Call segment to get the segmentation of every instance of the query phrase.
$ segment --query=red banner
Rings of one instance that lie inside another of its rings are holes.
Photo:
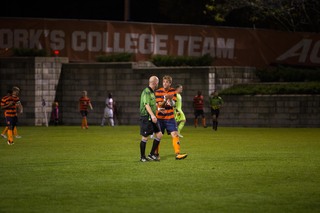
[[[12,48],[20,48],[43,49],[51,53],[58,49],[60,57],[68,57],[70,61],[87,62],[95,62],[97,56],[112,53],[134,53],[136,62],[149,60],[152,55],[193,56],[199,56],[210,54],[214,59],[213,66],[241,66],[262,67],[272,64],[287,64],[309,66],[320,66],[320,33],[297,33],[268,30],[239,28],[232,28],[205,26],[141,23],[100,21],[79,20],[33,19],[0,18],[0,57],[12,55]]]

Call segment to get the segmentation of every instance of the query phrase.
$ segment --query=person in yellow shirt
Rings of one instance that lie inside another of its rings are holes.
[[[215,92],[212,92],[209,98],[209,102],[211,107],[212,125],[213,130],[217,131],[218,125],[218,119],[220,112],[220,108],[221,108],[223,103],[223,99],[219,96],[218,91],[213,91]]]
[[[182,109],[182,98],[181,94],[183,90],[183,86],[180,84],[179,83],[176,87],[176,91],[177,99],[175,105],[175,119],[177,123],[178,129],[178,135],[181,139],[183,136],[182,137],[181,132],[186,122],[186,118],[184,113]]]

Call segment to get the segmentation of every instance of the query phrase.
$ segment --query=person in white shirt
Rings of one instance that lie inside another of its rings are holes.
[[[103,116],[101,124],[101,126],[104,126],[106,122],[107,119],[110,126],[114,126],[114,111],[113,104],[114,106],[113,102],[112,93],[110,93],[109,92],[108,97],[105,102],[105,107]]]

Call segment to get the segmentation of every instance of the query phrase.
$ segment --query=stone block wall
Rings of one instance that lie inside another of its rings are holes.
[[[68,58],[52,57],[20,57],[18,58],[1,58],[0,63],[0,79],[1,97],[5,95],[7,90],[12,88],[12,86],[18,86],[21,90],[20,96],[24,109],[23,114],[19,115],[19,124],[22,125],[38,125],[36,126],[46,125],[46,119],[45,115],[47,115],[47,119],[50,119],[51,107],[52,102],[55,101],[56,90],[59,80],[61,69],[63,63],[68,63]],[[2,112],[0,116],[1,120],[1,125],[4,125],[4,118]],[[45,107],[42,105],[44,99],[46,103]]]
[[[221,111],[219,122],[222,126],[261,127],[320,127],[320,95],[255,95],[253,96],[246,95],[242,96],[223,96],[225,103]]]
[[[214,90],[222,90],[238,83],[256,82],[257,79],[254,74],[255,69],[248,67],[169,67],[163,68],[153,67],[148,64],[139,65],[135,63],[95,63],[91,64],[81,63],[68,63],[68,58],[48,58],[0,58],[0,86],[2,97],[8,89],[15,85],[21,87],[21,99],[24,106],[24,112],[19,118],[19,125],[33,125],[42,126],[46,125],[46,116],[50,119],[51,103],[58,100],[60,107],[60,122],[65,125],[80,125],[81,119],[78,108],[78,101],[83,90],[87,90],[94,108],[88,115],[89,125],[100,125],[107,95],[111,91],[117,104],[117,111],[116,125],[139,125],[139,100],[141,91],[147,86],[149,77],[156,74],[160,79],[160,86],[162,86],[162,76],[167,75],[173,76],[173,85],[181,84],[185,87],[182,94],[183,102],[183,109],[187,118],[187,125],[193,125],[193,98],[200,89],[205,97],[205,113],[209,125],[210,123],[210,110],[208,100],[209,94]],[[224,96],[225,103],[220,116],[220,126],[231,126],[280,127],[320,127],[319,110],[319,96],[313,95],[289,96]],[[0,125],[4,125],[3,112],[0,116],[2,121]],[[44,108],[42,104],[43,99],[47,102]]]
[[[192,99],[199,89],[205,93],[208,89],[208,68],[133,68],[132,63],[98,63],[96,64],[65,64],[61,76],[56,98],[61,103],[60,107],[63,114],[63,123],[70,125],[79,125],[81,120],[78,110],[78,101],[81,95],[81,90],[87,90],[93,104],[94,110],[89,113],[88,120],[90,125],[100,125],[107,96],[110,91],[117,105],[117,115],[116,124],[139,124],[139,103],[141,91],[148,85],[148,80],[150,76],[155,75],[160,78],[160,86],[162,86],[162,76],[169,75],[173,77],[173,86],[180,84],[184,85],[183,102],[184,111],[189,118],[193,117]]]

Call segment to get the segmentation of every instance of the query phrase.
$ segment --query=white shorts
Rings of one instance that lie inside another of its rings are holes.
[[[107,107],[105,107],[104,112],[104,118],[113,118],[113,110]]]

